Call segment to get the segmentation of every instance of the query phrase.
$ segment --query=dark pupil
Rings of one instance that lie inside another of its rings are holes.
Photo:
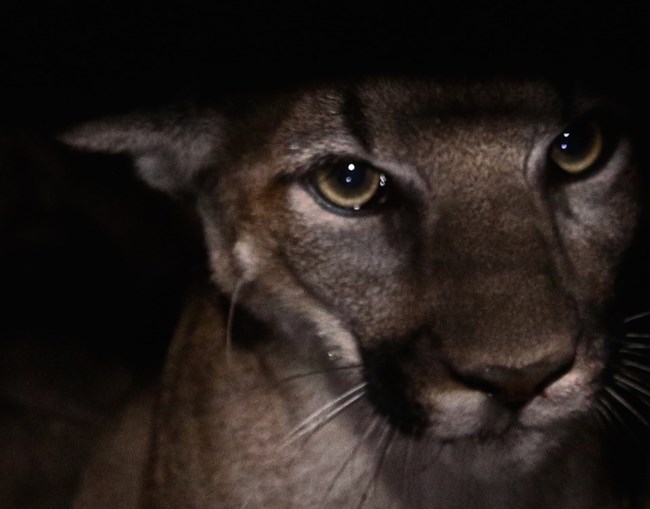
[[[334,179],[341,189],[352,191],[363,187],[367,179],[367,170],[359,165],[357,164],[349,164],[335,170]]]
[[[557,143],[558,148],[565,154],[571,157],[580,157],[589,148],[593,134],[591,130],[585,127],[579,127],[563,132],[559,137]]]

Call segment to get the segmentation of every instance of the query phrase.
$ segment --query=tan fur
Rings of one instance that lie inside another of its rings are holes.
[[[146,115],[86,125],[63,136],[68,143],[82,148],[131,153],[144,179],[156,187],[194,196],[204,228],[217,294],[196,289],[172,344],[154,408],[149,448],[136,462],[145,466],[141,505],[153,508],[448,508],[624,508],[633,494],[619,492],[596,416],[612,332],[608,327],[620,262],[631,243],[641,209],[633,150],[624,133],[614,139],[594,171],[570,180],[548,161],[549,147],[566,126],[592,111],[611,110],[607,104],[584,96],[578,101],[563,96],[549,84],[506,81],[441,83],[371,80],[365,82],[301,90],[246,107],[235,117],[221,112],[208,122],[203,112],[174,113],[173,129],[146,121]],[[308,175],[334,158],[367,162],[389,175],[398,191],[398,205],[359,214],[334,211],[309,186]],[[366,382],[365,394],[312,432],[295,433],[310,415],[347,390]],[[169,151],[186,145],[187,133],[196,133],[186,165],[159,181]],[[89,500],[101,484],[90,477],[78,500]],[[142,430],[145,418],[130,423]]]

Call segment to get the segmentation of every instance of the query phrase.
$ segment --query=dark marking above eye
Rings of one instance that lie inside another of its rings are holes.
[[[372,137],[362,101],[356,89],[351,86],[344,91],[341,110],[341,114],[346,126],[354,137],[367,152],[372,152]]]

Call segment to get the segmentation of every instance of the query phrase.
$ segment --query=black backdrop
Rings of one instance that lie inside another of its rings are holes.
[[[187,95],[217,96],[233,90],[264,89],[301,80],[372,72],[447,73],[473,74],[498,72],[579,76],[637,93],[646,89],[644,73],[648,66],[649,17],[644,2],[620,2],[559,1],[531,2],[499,1],[473,2],[449,0],[418,3],[397,2],[368,4],[334,1],[271,2],[263,0],[159,2],[151,0],[120,0],[107,2],[71,0],[38,8],[27,3],[2,7],[0,78],[3,122],[11,124],[41,122],[57,124],[88,115],[152,104]]]
[[[367,5],[330,1],[279,2],[255,0],[167,3],[150,0],[69,0],[40,7],[25,2],[0,6],[0,312],[0,488],[0,506],[15,509],[66,508],[96,434],[116,406],[149,371],[157,372],[179,310],[185,285],[205,268],[195,223],[165,197],[148,190],[135,179],[128,160],[74,153],[54,144],[52,133],[76,121],[114,112],[151,107],[181,98],[215,99],[232,92],[266,90],[306,80],[338,78],[369,73],[459,74],[464,75],[501,73],[586,79],[630,100],[644,125],[647,111],[649,18],[643,3],[613,2],[603,6],[590,2],[470,2],[453,0],[414,5],[405,2]]]

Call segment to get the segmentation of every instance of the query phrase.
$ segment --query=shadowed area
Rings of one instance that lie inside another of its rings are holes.
[[[81,465],[88,459],[90,447],[107,420],[130,394],[158,372],[171,330],[176,322],[186,280],[195,272],[202,272],[201,240],[192,220],[178,204],[145,189],[132,175],[129,165],[119,159],[73,156],[42,140],[6,133],[0,139],[0,309],[0,451],[0,506],[4,508],[66,508],[75,489]]]
[[[616,1],[597,9],[591,2],[495,2],[482,7],[450,2],[415,8],[330,2],[174,2],[164,5],[145,1],[109,2],[73,0],[36,9],[27,3],[4,6],[0,27],[4,40],[0,53],[0,343],[0,505],[1,509],[66,509],[92,445],[108,420],[137,388],[157,376],[188,280],[205,272],[201,237],[194,219],[181,203],[149,190],[134,177],[130,163],[123,158],[73,154],[54,144],[51,133],[81,120],[188,99],[209,100],[248,91],[269,91],[304,81],[393,72],[421,75],[489,75],[502,72],[533,77],[548,76],[559,81],[583,78],[628,100],[645,126],[648,81],[643,72],[647,58],[647,16],[640,5]],[[629,277],[638,287],[629,301],[644,295],[647,275],[636,272]],[[386,371],[380,365],[371,381],[376,385],[384,378],[399,380],[403,373]],[[409,432],[417,428],[422,418],[416,407],[411,422],[401,423]],[[394,413],[397,397],[382,402],[386,414]],[[629,308],[643,310],[645,304],[627,303]]]

